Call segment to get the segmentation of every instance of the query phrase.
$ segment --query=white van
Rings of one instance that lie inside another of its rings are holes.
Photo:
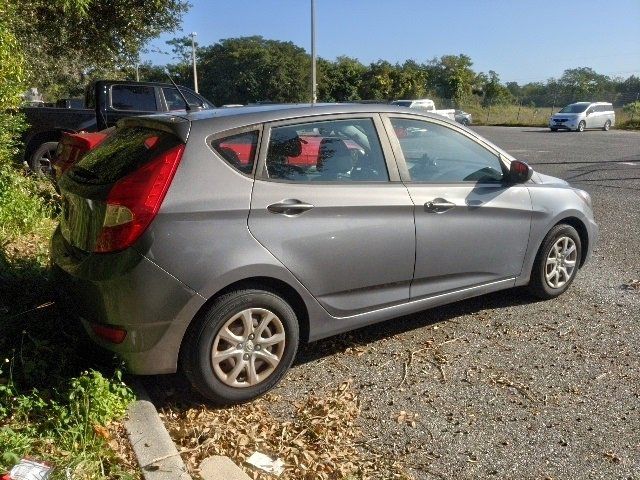
[[[582,132],[586,129],[591,128],[601,129],[607,131],[615,124],[615,113],[611,103],[603,102],[578,102],[566,106],[557,113],[551,116],[549,120],[549,127],[551,131],[557,131],[560,129],[572,130]]]

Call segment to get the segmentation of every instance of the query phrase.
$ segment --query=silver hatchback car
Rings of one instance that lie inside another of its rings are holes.
[[[97,343],[119,354],[133,374],[175,373],[180,365],[195,387],[217,403],[238,403],[255,397],[275,386],[292,363],[299,344],[432,307],[491,292],[525,285],[537,296],[548,299],[564,293],[592,252],[598,235],[589,195],[559,179],[538,173],[473,132],[445,118],[391,105],[333,105],[260,106],[123,119],[113,134],[60,178],[63,206],[62,220],[52,239],[52,266],[62,298]]]
[[[549,127],[551,131],[557,131],[560,129],[572,130],[582,132],[586,129],[601,129],[607,132],[615,123],[615,112],[611,103],[601,102],[579,102],[568,105],[549,118]]]

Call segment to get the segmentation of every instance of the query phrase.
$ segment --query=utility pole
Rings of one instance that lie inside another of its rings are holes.
[[[194,86],[194,90],[197,94],[198,92],[198,81],[197,77],[196,58],[195,42],[195,38],[197,34],[196,32],[192,32],[190,36],[191,36],[192,44],[192,60],[193,68]]]
[[[311,89],[312,104],[315,104],[317,100],[317,90],[316,67],[316,44],[315,21],[315,0],[311,0],[311,42],[312,64]]]
[[[139,82],[139,63],[137,59],[136,62],[135,67],[136,77],[136,81]]]

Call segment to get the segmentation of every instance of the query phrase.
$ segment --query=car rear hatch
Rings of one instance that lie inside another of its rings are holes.
[[[125,119],[118,123],[116,131],[69,169],[61,178],[59,183],[62,199],[61,231],[66,241],[74,248],[85,252],[108,253],[123,250],[133,245],[146,229],[157,213],[180,162],[188,136],[190,123],[187,119],[174,116],[151,116]]]

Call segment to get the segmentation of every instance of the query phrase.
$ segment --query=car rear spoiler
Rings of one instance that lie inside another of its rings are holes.
[[[151,115],[136,117],[128,117],[118,120],[117,127],[142,127],[164,131],[172,134],[179,138],[184,143],[186,143],[190,132],[191,122],[186,118],[174,115]]]

